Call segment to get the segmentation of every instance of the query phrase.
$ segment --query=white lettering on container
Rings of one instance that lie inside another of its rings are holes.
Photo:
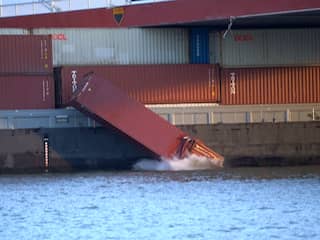
[[[71,71],[72,75],[71,73],[72,81],[72,92],[74,93],[77,89],[77,79],[76,81],[77,75],[77,71],[75,70],[73,70]]]
[[[236,73],[232,72],[231,74],[230,72],[230,93],[231,95],[235,95],[236,93]]]

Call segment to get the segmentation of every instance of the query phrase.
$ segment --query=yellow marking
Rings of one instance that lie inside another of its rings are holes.
[[[124,14],[124,8],[122,7],[116,7],[118,8],[113,8],[113,15]]]

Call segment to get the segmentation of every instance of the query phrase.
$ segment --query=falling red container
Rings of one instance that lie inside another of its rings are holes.
[[[52,76],[47,75],[39,76],[29,76],[24,75],[20,76],[0,76],[0,110],[6,110],[13,109],[11,110],[22,109],[43,109],[54,108],[54,82]]]
[[[144,104],[165,104],[188,103],[209,103],[218,102],[220,98],[219,67],[217,65],[197,64],[172,64],[168,65],[115,65],[93,66],[72,66],[62,67],[61,72],[57,75],[61,75],[60,80],[61,89],[59,103],[63,105],[69,102],[73,92],[77,89],[81,81],[83,75],[89,72],[93,72],[99,76],[108,80],[118,87],[123,90],[132,98]]]
[[[48,35],[0,35],[0,75],[9,74],[14,74],[19,75],[24,74],[33,75],[44,74],[48,74],[52,72],[53,65],[52,64],[52,44],[51,37]]]
[[[306,103],[316,103],[320,102],[320,66],[314,66],[310,67],[282,67],[260,68],[231,68],[222,70],[222,78],[221,82],[222,94],[222,104],[228,105],[255,104],[283,104]]]
[[[223,157],[206,146],[201,141],[188,137],[187,134],[168,122],[158,115],[147,108],[142,104],[129,98],[125,92],[107,80],[94,74],[88,74],[83,81],[84,85],[79,88],[72,97],[70,104],[80,111],[92,117],[105,126],[111,125],[150,150],[158,156],[165,157],[171,157],[176,156],[180,158],[184,157],[189,153],[210,158],[213,160],[213,164],[220,167],[223,165]]]
[[[72,99],[70,104],[79,110],[87,114],[101,123],[106,125],[110,124],[147,148],[159,156],[170,157],[174,155],[180,144],[181,140],[185,135],[185,133],[145,107],[140,103],[129,98],[125,92],[115,86],[107,80],[97,76],[96,74],[92,74],[88,77],[84,78],[85,85],[77,91]]]

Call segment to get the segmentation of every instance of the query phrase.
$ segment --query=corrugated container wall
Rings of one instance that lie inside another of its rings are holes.
[[[229,33],[225,39],[221,38],[222,44],[222,65],[225,67],[253,67],[276,66],[297,66],[320,65],[320,29],[314,28],[309,29],[279,29],[257,30],[234,30]]]
[[[23,75],[19,76],[0,76],[0,110],[19,109],[41,109],[54,108],[55,104],[54,99],[54,84],[53,77],[48,75],[38,76],[30,76]]]
[[[316,67],[300,67],[254,68],[222,69],[222,104],[230,105],[253,104],[282,104],[305,103],[320,103],[320,66]]]
[[[19,35],[0,35],[0,75],[9,74],[17,74],[15,75],[28,74],[30,75],[35,74],[52,74],[52,52],[51,37],[47,35],[43,36]]]
[[[188,29],[171,28],[163,29],[159,28],[153,29],[134,28],[126,29],[62,29],[34,29],[33,34],[52,34],[53,39],[54,63],[55,66],[70,65],[87,65],[120,64],[180,64],[189,62],[188,47]]]
[[[209,57],[210,63],[215,64],[220,64],[221,60],[221,41],[220,32],[210,31],[209,34]]]
[[[56,71],[60,77],[60,81],[58,81],[61,91],[60,95],[57,99],[58,105],[67,104],[70,100],[73,93],[81,83],[82,76],[91,71],[111,82],[125,91],[131,97],[136,100],[145,104],[160,104],[183,103],[211,103],[219,101],[220,97],[219,69],[217,65],[196,64],[184,64],[174,65],[124,65],[84,66],[73,66],[63,67],[60,73]]]
[[[24,29],[16,28],[0,28],[0,35],[24,35],[28,34],[28,30]]]
[[[209,62],[209,30],[206,28],[194,28],[190,29],[190,63],[195,64],[208,64]]]

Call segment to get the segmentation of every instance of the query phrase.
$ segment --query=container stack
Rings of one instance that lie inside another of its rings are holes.
[[[22,34],[20,35],[1,35],[0,74],[1,84],[7,87],[1,89],[0,109],[39,108],[54,108],[54,81],[56,86],[56,106],[65,107],[76,89],[81,85],[81,79],[84,74],[92,71],[105,78],[124,90],[130,97],[145,104],[213,103],[225,105],[285,104],[308,103],[320,103],[320,53],[320,29],[276,29],[234,30],[224,38],[222,32],[206,27],[184,28],[37,28],[29,30],[30,36],[24,29],[1,29],[1,34]],[[54,79],[52,73],[54,68]]]
[[[311,103],[320,103],[320,67],[314,66],[309,67],[277,67],[255,68],[224,68],[221,75],[222,103],[224,105],[244,105],[267,104],[288,104]]]
[[[109,65],[77,66],[68,66],[57,69],[56,79],[57,85],[60,90],[60,94],[57,94],[57,102],[59,106],[65,106],[70,100],[73,93],[82,85],[81,81],[83,76],[89,72],[93,72],[105,79],[107,79],[123,90],[133,99],[145,104],[168,104],[191,103],[210,103],[220,101],[219,67],[217,65],[203,64],[148,64],[142,65]]]
[[[55,79],[57,86],[56,102],[58,106],[65,107],[73,93],[81,83],[82,76],[91,71],[103,77],[122,89],[132,98],[144,104],[168,104],[191,103],[214,103],[220,101],[220,91],[219,66],[209,64],[209,30],[204,28],[199,30],[196,28],[191,30],[187,28],[98,28],[94,29],[80,28],[41,28],[32,30],[33,34],[52,34],[53,54],[53,62],[55,69]]]
[[[228,105],[284,104],[313,103],[320,103],[320,29],[314,28],[307,28],[305,29],[268,29],[246,30],[234,30],[224,39],[221,34],[211,34],[211,39],[218,41],[218,46],[220,54],[212,54],[211,63],[219,61],[221,68],[221,105]]]
[[[0,35],[0,108],[0,110],[6,110],[11,109],[15,110],[20,109],[43,109],[54,108],[54,86],[53,73],[51,37],[47,35],[45,36],[17,35]]]
[[[121,64],[125,65],[132,64],[184,64],[189,63],[189,58],[188,49],[189,45],[188,36],[188,29],[178,28],[97,28],[42,28],[38,29],[33,29],[33,34],[48,34],[52,35],[53,43],[53,62],[54,66],[78,65],[106,65],[111,64],[116,65]]]
[[[277,67],[300,66],[314,66],[320,64],[320,40],[320,28],[306,28],[304,29],[268,29],[246,30],[234,30],[224,38],[220,34],[220,45],[221,57],[219,60],[221,65],[225,68],[238,68]]]
[[[190,28],[158,28],[80,29],[53,28],[49,29],[34,29],[33,34],[53,34],[53,63],[56,68],[56,80],[60,90],[57,96],[57,102],[59,106],[65,106],[80,82],[81,76],[87,72],[93,71],[109,80],[127,92],[129,96],[145,104],[209,103],[219,103],[223,105],[278,104],[312,103],[319,102],[320,60],[320,44],[318,40],[320,36],[320,29],[278,29],[234,30],[224,38],[222,32],[212,30],[207,27],[194,27]]]

